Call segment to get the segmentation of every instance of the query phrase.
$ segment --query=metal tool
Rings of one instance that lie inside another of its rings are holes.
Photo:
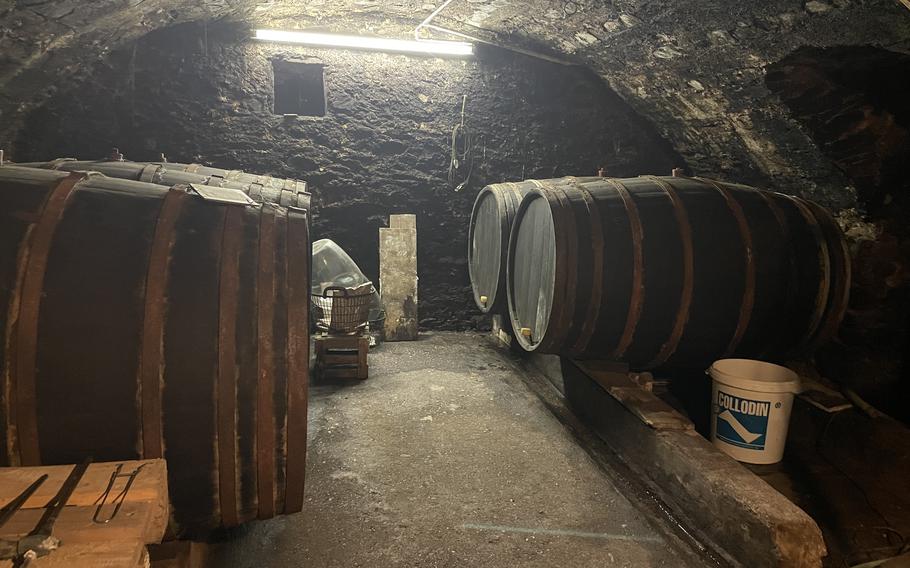
[[[106,524],[113,520],[118,514],[135,479],[146,464],[141,464],[131,472],[123,474],[121,472],[124,464],[120,462],[112,473],[108,484],[104,492],[94,501],[98,504],[93,516],[93,522],[101,524]],[[114,509],[106,519],[101,519],[101,513],[103,508],[107,503],[107,499],[112,491],[117,479],[123,477],[128,478],[123,488],[114,498],[110,503],[114,505]]]
[[[24,505],[31,496],[48,478],[48,474],[43,474],[31,484],[16,497],[0,509],[0,527],[2,527]]]
[[[46,505],[44,513],[35,527],[29,534],[17,541],[0,541],[0,559],[12,559],[14,568],[22,568],[28,564],[35,558],[45,556],[60,546],[60,540],[52,535],[53,527],[60,512],[75,490],[88,467],[91,460],[87,459],[80,464],[75,466],[59,489],[57,493]]]

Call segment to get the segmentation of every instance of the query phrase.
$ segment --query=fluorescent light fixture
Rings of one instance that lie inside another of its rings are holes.
[[[266,41],[330,47],[384,51],[406,53],[458,56],[468,56],[473,54],[473,44],[465,42],[432,40],[406,40],[376,37],[343,35],[298,31],[288,31],[257,29],[255,33],[255,39]]]

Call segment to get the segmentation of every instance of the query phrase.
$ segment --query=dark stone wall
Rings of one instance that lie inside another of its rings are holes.
[[[470,295],[466,264],[466,231],[475,194],[486,183],[567,175],[592,175],[603,165],[610,175],[668,174],[672,167],[686,165],[659,136],[593,73],[581,67],[559,65],[493,49],[481,50],[473,60],[452,60],[269,45],[250,42],[248,28],[211,23],[206,26],[186,24],[156,31],[99,63],[76,86],[61,91],[29,117],[12,153],[19,162],[66,156],[93,158],[106,156],[115,145],[131,160],[153,160],[163,152],[173,161],[190,161],[310,181],[315,203],[314,237],[331,237],[347,250],[372,279],[378,276],[378,228],[386,224],[389,213],[417,213],[418,227],[421,325],[432,329],[464,329],[479,321]],[[285,117],[272,114],[272,59],[306,59],[326,64],[327,113],[326,117]],[[459,123],[463,94],[467,96],[465,124],[475,134],[474,167],[468,187],[456,193],[447,180],[452,128]]]
[[[82,75],[87,67],[108,55],[112,49],[146,34],[152,30],[182,22],[204,19],[216,19],[228,15],[239,18],[249,18],[258,0],[145,0],[135,1],[111,0],[0,0],[0,147],[7,149],[28,113]]]
[[[905,53],[910,52],[910,9],[897,0],[766,0],[755,2],[734,2],[727,0],[648,2],[618,0],[611,2],[578,2],[574,14],[565,11],[531,12],[522,21],[522,36],[552,46],[583,61],[608,80],[617,93],[657,126],[659,132],[685,157],[693,173],[738,182],[805,197],[835,209],[855,206],[856,195],[850,179],[817,147],[810,133],[763,81],[770,66],[803,47],[874,46]]]
[[[769,68],[766,83],[807,130],[823,153],[848,177],[857,190],[859,210],[842,212],[840,218],[853,254],[853,275],[849,307],[837,338],[818,353],[817,362],[820,372],[855,390],[878,407],[910,424],[910,410],[904,402],[910,397],[910,224],[910,181],[905,168],[910,159],[910,98],[906,92],[910,82],[910,55],[876,47],[841,47],[825,49],[802,48]]]

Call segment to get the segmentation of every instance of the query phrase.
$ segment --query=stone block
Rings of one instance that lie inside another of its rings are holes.
[[[390,220],[391,228],[380,228],[380,292],[386,312],[384,334],[387,341],[417,340],[418,322],[417,304],[418,300],[417,249],[416,219],[414,215],[391,215]]]

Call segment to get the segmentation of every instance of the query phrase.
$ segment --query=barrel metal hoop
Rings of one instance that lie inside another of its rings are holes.
[[[471,283],[473,297],[477,306],[482,312],[486,313],[485,308],[479,300],[481,293],[477,288],[474,272],[474,242],[475,226],[479,207],[484,195],[493,193],[497,184],[490,184],[479,191],[472,208],[471,219],[468,231],[468,245],[467,252],[469,279]]]
[[[782,210],[772,197],[772,195],[784,195],[773,192],[758,189],[754,189],[762,199],[763,199],[774,216],[781,230],[785,242],[790,242],[791,238],[791,233],[787,219]],[[791,247],[788,253],[788,258],[787,262],[789,273],[789,283],[791,284],[786,286],[786,298],[781,312],[788,315],[794,308],[796,299],[797,287],[793,284],[798,280],[796,259]],[[773,354],[769,353],[770,347],[767,347],[757,355],[763,357]]]
[[[730,191],[715,180],[699,177],[691,178],[711,185],[721,194],[725,201],[727,206],[733,214],[739,228],[745,254],[746,264],[743,298],[741,304],[738,322],[733,335],[724,353],[724,357],[728,357],[735,352],[739,345],[749,324],[754,306],[756,282],[756,267],[755,269],[752,235],[742,207],[736,199],[731,195]]]
[[[512,182],[506,182],[504,185],[508,187],[516,198],[519,203],[523,197],[519,188],[519,184]]]
[[[141,169],[138,177],[138,181],[150,183],[159,184],[161,180],[161,175],[165,169],[162,165],[155,163],[150,163]]]
[[[16,345],[16,419],[20,463],[25,466],[39,465],[41,461],[37,416],[36,383],[38,336],[38,321],[44,282],[49,255],[56,229],[64,213],[70,197],[80,183],[90,176],[84,172],[74,172],[61,180],[48,196],[36,225],[28,236],[26,264],[22,283],[17,324]]]
[[[175,227],[187,195],[183,189],[172,188],[165,196],[162,202],[155,228],[149,258],[145,286],[145,296],[138,381],[140,394],[141,440],[142,458],[147,459],[162,458],[164,453],[162,411],[164,330],[167,308],[166,290],[169,278],[170,258],[176,236]]]
[[[277,212],[277,207],[266,206],[261,209],[259,243],[257,290],[258,348],[258,368],[256,430],[258,503],[258,515],[261,520],[274,517],[275,503],[275,471],[274,374],[274,331],[273,327],[276,298],[275,279]]]
[[[683,335],[688,319],[693,298],[694,278],[694,257],[692,231],[688,216],[683,203],[672,184],[655,176],[647,176],[666,192],[671,201],[680,232],[680,238],[683,250],[683,285],[680,298],[680,304],[671,334],[666,343],[663,344],[655,358],[646,364],[644,368],[654,368],[667,361],[674,353]]]
[[[284,514],[300,512],[303,508],[306,458],[307,434],[307,408],[309,373],[309,274],[310,242],[308,214],[289,208],[287,225],[288,267],[288,303],[287,307],[288,337],[287,420],[287,436]]]
[[[612,178],[605,179],[616,189],[623,203],[630,224],[631,234],[631,242],[633,257],[631,296],[625,324],[620,340],[610,356],[614,358],[622,357],[632,342],[636,328],[642,312],[645,292],[644,285],[643,238],[643,229],[640,216],[634,199],[629,191],[622,182]]]
[[[583,353],[587,348],[593,335],[599,317],[603,291],[603,268],[604,244],[602,225],[597,205],[592,194],[583,184],[577,184],[577,188],[585,202],[588,214],[591,236],[592,267],[590,296],[585,320],[582,325],[581,331],[575,343],[570,349],[570,353],[577,355]]]
[[[784,194],[780,194],[793,202],[805,219],[819,248],[819,267],[822,273],[819,284],[819,288],[816,296],[813,314],[803,340],[794,351],[801,352],[805,350],[819,328],[825,311],[830,290],[831,272],[831,256],[828,245],[818,221],[804,201],[800,198]]]
[[[841,262],[838,278],[834,281],[838,286],[831,292],[833,305],[827,312],[825,322],[816,335],[810,342],[810,351],[834,335],[847,309],[851,284],[851,277],[850,254],[840,228],[831,218],[829,214],[818,205],[811,201],[807,202],[817,219],[822,223],[829,226],[830,230],[838,236],[838,243],[837,252]]]
[[[50,162],[50,168],[48,169],[60,170],[63,165],[67,163],[77,161],[77,158],[59,158]]]
[[[256,181],[248,185],[248,190],[247,194],[253,199],[258,202],[261,202],[263,199],[262,194],[263,184],[258,181]]]
[[[217,174],[212,174],[206,178],[202,185],[217,187],[224,187],[225,177],[221,175]]]
[[[496,288],[483,294],[484,290],[477,290],[476,301],[478,305],[484,304],[480,300],[480,295],[488,295],[487,303],[480,308],[483,313],[490,313],[498,305],[503,303],[500,299],[504,287],[508,285],[505,280],[505,273],[508,260],[509,237],[512,225],[522,198],[517,184],[507,182],[503,184],[495,184],[494,188],[490,193],[494,195],[499,206],[504,212],[500,217],[500,235],[505,235],[505,239],[500,238],[500,273],[497,278]],[[474,228],[472,224],[471,231],[471,242],[473,247]],[[515,198],[509,198],[510,193]],[[506,304],[506,314],[509,308]]]
[[[219,351],[217,385],[217,432],[219,488],[219,500],[223,525],[229,527],[239,525],[236,457],[237,423],[237,387],[238,383],[236,354],[237,338],[237,316],[239,297],[239,259],[241,246],[243,210],[236,207],[226,207],[222,238],[219,287],[219,334],[218,339]]]
[[[556,272],[551,309],[546,332],[537,339],[544,351],[556,348],[564,352],[566,347],[563,342],[572,324],[577,286],[577,272],[578,238],[574,213],[567,195],[563,189],[547,184],[545,191],[552,199],[546,196],[553,216],[556,247],[555,268]],[[563,245],[562,253],[559,245]]]

